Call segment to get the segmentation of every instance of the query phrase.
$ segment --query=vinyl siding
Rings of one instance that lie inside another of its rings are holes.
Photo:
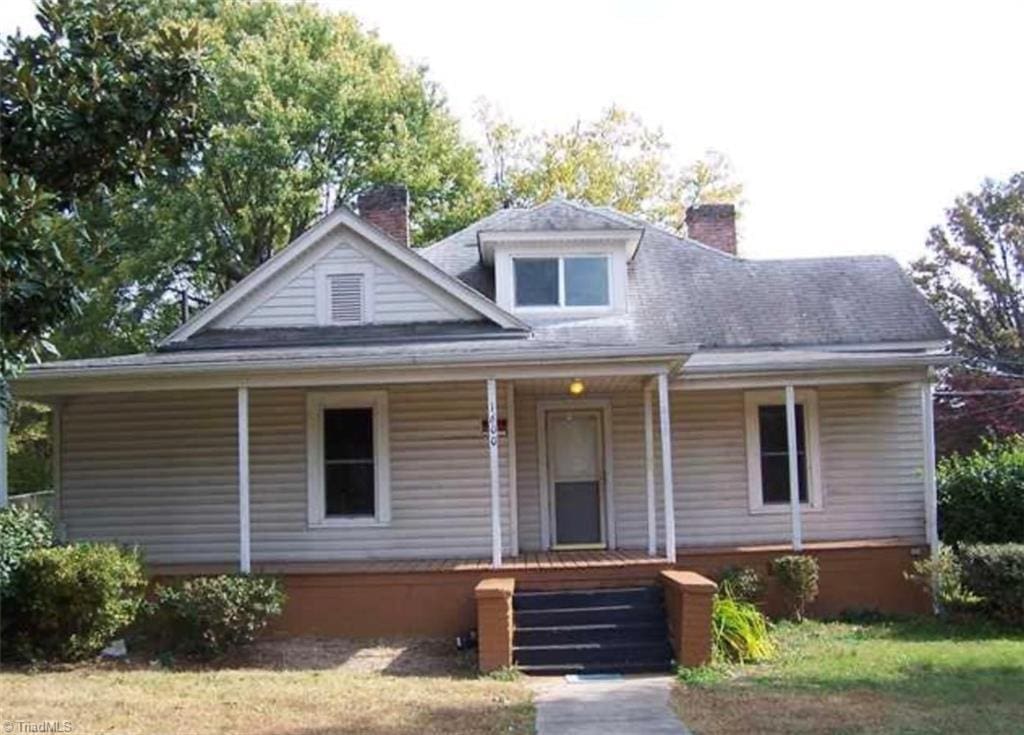
[[[391,522],[387,527],[307,528],[305,391],[297,389],[250,390],[251,541],[253,561],[298,561],[387,558],[489,557],[491,552],[489,458],[480,423],[486,414],[485,384],[481,382],[389,388],[391,471]],[[141,546],[150,561],[161,563],[233,561],[238,557],[238,528],[235,395],[233,391],[117,395],[73,399],[64,407],[62,510],[70,539],[114,540]],[[507,452],[505,441],[499,443],[504,548],[508,548]]]
[[[484,381],[389,387],[392,522],[384,527],[308,528],[307,520],[305,391],[301,389],[251,389],[250,397],[252,555],[255,561],[490,557],[489,452],[479,424],[487,412]],[[70,539],[112,539],[140,545],[150,560],[161,563],[235,561],[238,554],[236,395],[232,390],[81,396],[68,399],[63,407],[61,514]],[[915,385],[830,387],[818,389],[824,509],[804,513],[804,536],[809,541],[900,537],[924,540],[924,506],[919,392]],[[748,508],[743,395],[740,391],[671,392],[677,535],[680,547],[787,542],[790,533],[787,513],[752,515]],[[646,548],[647,533],[641,390],[611,392],[616,535],[619,548]],[[540,549],[536,403],[549,397],[516,390],[519,539],[523,551]],[[507,443],[500,440],[503,546],[508,549]],[[663,539],[658,426],[655,420],[656,492],[659,542]],[[499,382],[499,406],[504,416],[504,387]]]
[[[900,537],[924,540],[924,508],[921,419],[917,386],[910,385],[893,387],[849,386],[818,389],[824,508],[803,513],[804,539],[811,541]],[[788,542],[790,538],[789,514],[753,514],[749,512],[743,391],[671,392],[671,413],[677,542],[678,546],[706,546]],[[642,392],[612,394],[615,510],[617,545],[622,548],[645,548],[647,539]],[[538,476],[536,402],[545,396],[517,395],[517,439],[520,547],[527,551],[541,548]],[[657,536],[660,547],[664,540],[657,401],[654,405],[654,439]]]
[[[425,282],[402,265],[360,246],[355,242],[339,244],[331,242],[318,247],[297,266],[266,285],[263,291],[216,321],[213,326],[220,328],[258,328],[292,326],[314,326],[318,324],[316,298],[317,289],[315,269],[318,265],[356,268],[371,267],[373,274],[373,303],[372,322],[381,324],[432,321],[447,321],[479,318],[474,312],[435,286]]]

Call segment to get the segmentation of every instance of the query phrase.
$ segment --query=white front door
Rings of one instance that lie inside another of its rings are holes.
[[[550,410],[546,415],[547,454],[553,548],[601,548],[605,546],[604,472],[601,410]]]

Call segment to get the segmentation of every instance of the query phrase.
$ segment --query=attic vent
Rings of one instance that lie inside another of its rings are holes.
[[[361,324],[364,320],[364,276],[359,273],[330,274],[327,278],[330,322],[336,324]]]

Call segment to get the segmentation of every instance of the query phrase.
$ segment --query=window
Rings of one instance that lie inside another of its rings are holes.
[[[746,394],[746,409],[749,493],[751,512],[788,512],[790,497],[789,457],[785,398],[783,391],[757,391]],[[798,391],[796,395],[796,433],[799,499],[806,508],[817,508],[821,507],[819,461],[820,454],[817,441],[817,401],[814,391]]]
[[[309,492],[309,524],[319,526],[387,523],[389,519],[388,421],[386,392],[363,392],[310,393],[307,401],[308,417],[307,435]]]
[[[317,313],[319,325],[352,326],[372,322],[373,292],[373,267],[329,267],[319,266],[317,270]]]
[[[530,257],[517,257],[513,259],[515,306],[521,307],[610,307],[609,268],[609,257],[603,256]]]

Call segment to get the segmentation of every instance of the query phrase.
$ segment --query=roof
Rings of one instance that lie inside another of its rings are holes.
[[[400,324],[357,327],[302,327],[222,330],[194,328],[186,339],[166,340],[157,353],[47,363],[30,369],[18,383],[83,376],[140,373],[167,375],[180,371],[248,370],[393,365],[489,364],[692,355],[694,372],[740,367],[849,364],[869,368],[884,363],[940,359],[930,348],[949,339],[948,331],[896,261],[883,256],[766,260],[750,260],[730,255],[614,210],[558,200],[532,209],[502,209],[427,248],[396,253],[402,261],[415,261],[421,275],[437,274],[453,293],[479,309],[481,321]],[[548,321],[527,326],[495,305],[493,270],[481,263],[477,238],[482,231],[577,230],[582,227],[642,233],[639,249],[627,266],[630,282],[627,314],[597,318]],[[379,240],[388,251],[398,247],[346,209],[337,219]],[[267,277],[258,270],[247,281],[261,283]],[[335,223],[331,215],[313,230]],[[874,354],[860,361],[857,354]],[[888,345],[889,355],[877,350]]]
[[[592,209],[622,226],[646,227],[639,250],[628,266],[630,280],[628,314],[624,317],[534,325],[538,336],[586,341],[592,339],[641,343],[698,343],[704,348],[766,348],[946,341],[948,331],[895,259],[885,256],[867,256],[774,260],[752,260],[733,256],[621,213],[602,207]],[[510,221],[520,226],[534,210],[502,210],[423,250],[422,255],[436,265],[493,300],[494,296],[494,273],[481,263],[477,249],[477,232],[506,227]],[[544,220],[563,214],[572,219],[577,206],[545,212]]]

